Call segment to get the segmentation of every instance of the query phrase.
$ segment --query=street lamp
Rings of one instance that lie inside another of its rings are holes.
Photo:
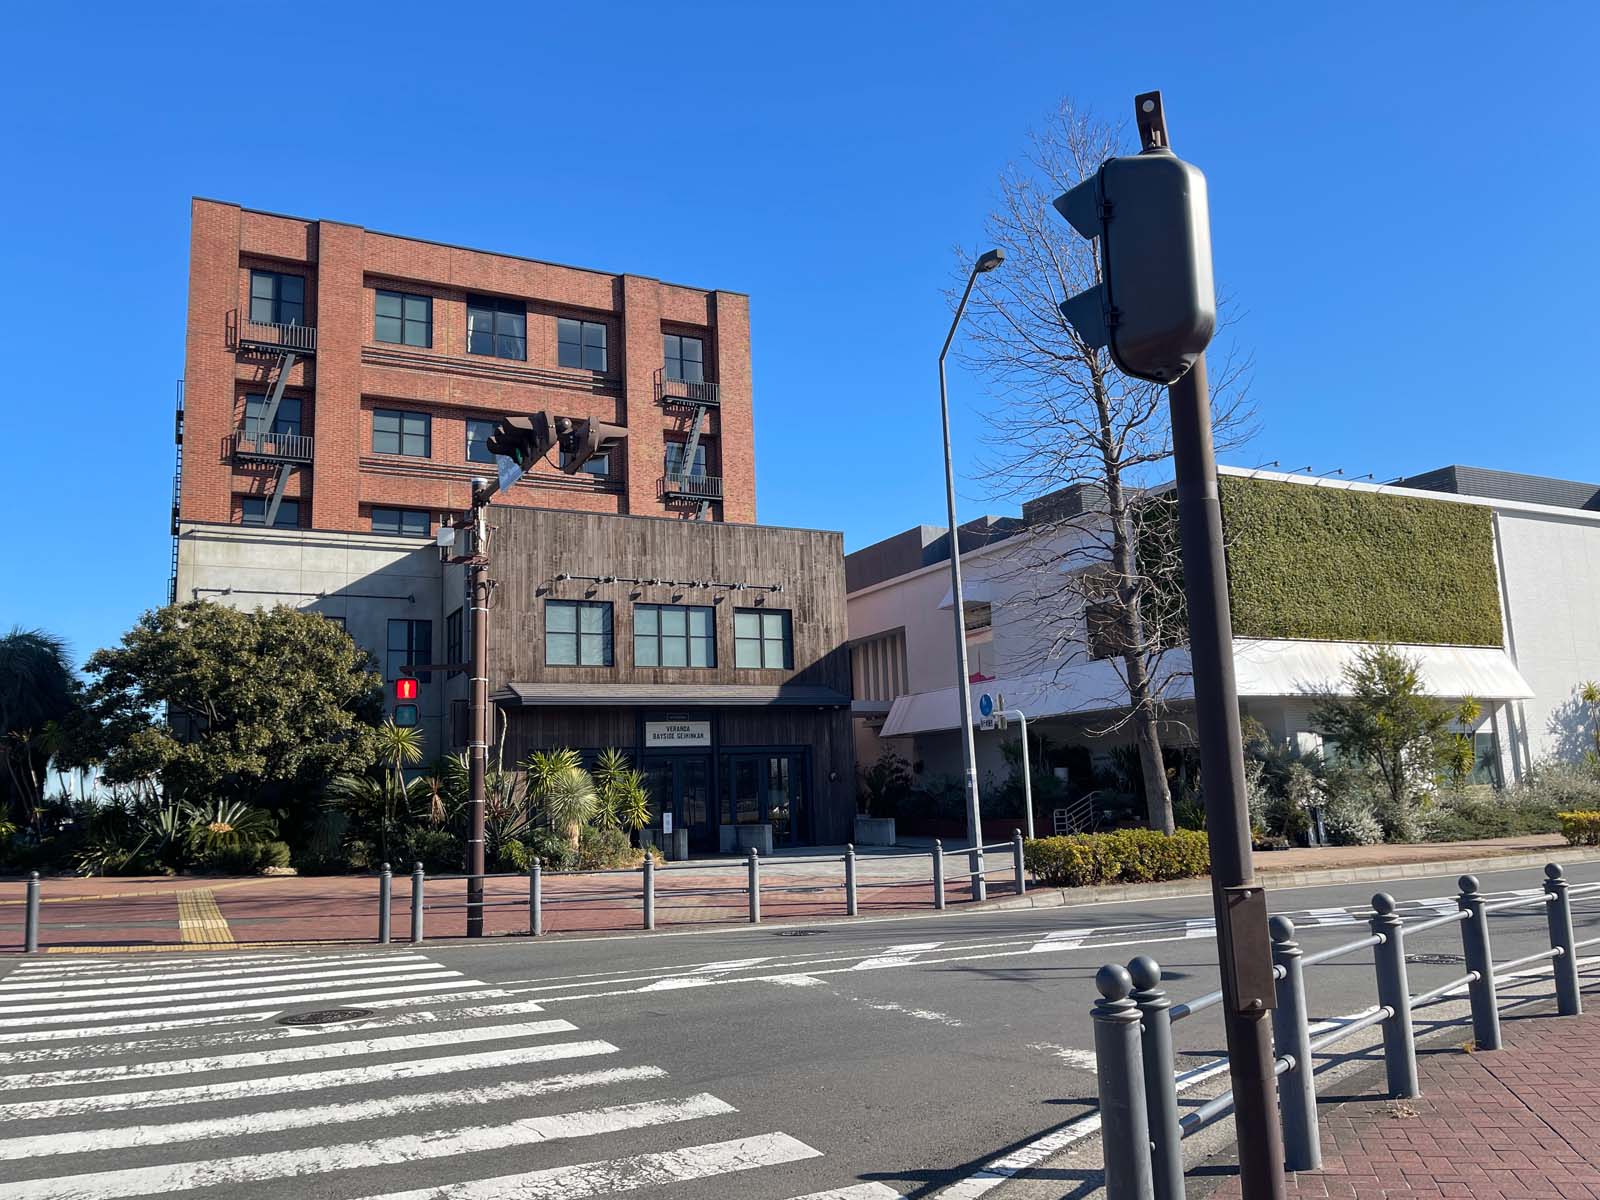
[[[1003,264],[1004,250],[994,248],[980,255],[974,263],[938,359],[941,412],[948,515],[950,568],[956,645],[957,683],[969,838],[974,849],[974,868],[977,879],[981,880],[981,826],[969,684],[970,672],[966,647],[963,594],[945,362],[978,274],[992,271]]]

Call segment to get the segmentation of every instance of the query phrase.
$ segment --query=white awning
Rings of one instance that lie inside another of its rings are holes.
[[[988,580],[963,578],[963,595],[965,603],[992,603],[994,598],[994,589]],[[939,603],[939,608],[946,611],[953,610],[953,588],[947,586]]]
[[[1235,641],[1235,672],[1240,697],[1304,697],[1341,686],[1344,669],[1365,643],[1240,639]],[[1114,662],[1077,662],[1053,672],[1000,678],[972,685],[973,711],[977,711],[977,697],[986,692],[1025,712],[1032,719],[1110,711],[1127,705],[1126,689]],[[1534,693],[1504,650],[1491,647],[1399,646],[1400,651],[1418,662],[1426,694],[1446,700],[1471,696],[1489,702],[1531,698]],[[883,726],[880,736],[893,737],[958,728],[960,715],[954,687],[897,697]],[[1187,651],[1179,649],[1165,654],[1155,677],[1167,702],[1179,702],[1194,698]]]

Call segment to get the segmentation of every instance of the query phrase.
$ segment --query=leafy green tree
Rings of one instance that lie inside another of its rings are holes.
[[[1467,707],[1456,708],[1424,694],[1419,663],[1390,646],[1364,647],[1344,670],[1344,687],[1323,692],[1311,718],[1323,735],[1336,743],[1340,752],[1375,767],[1387,792],[1388,805],[1378,816],[1388,836],[1407,837],[1411,828],[1412,803],[1423,782],[1434,778],[1440,769],[1448,767],[1457,740],[1451,726]]]
[[[83,731],[82,690],[72,668],[66,642],[44,631],[16,628],[0,639],[0,758],[5,766],[4,781],[12,812],[19,823],[36,824],[52,761],[75,763]]]
[[[305,817],[333,775],[361,773],[378,761],[381,692],[371,659],[342,628],[318,615],[281,606],[248,612],[199,601],[167,606],[144,614],[117,646],[95,652],[85,668],[94,680],[88,692],[99,726],[104,778],[111,783],[155,779],[167,797],[200,804],[219,799],[242,801],[272,810],[280,817]]]

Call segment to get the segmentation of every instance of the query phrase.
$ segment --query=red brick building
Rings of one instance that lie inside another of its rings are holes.
[[[470,479],[495,472],[482,440],[499,417],[543,409],[562,417],[595,418],[627,427],[624,446],[575,474],[562,473],[553,457],[496,502],[597,512],[753,522],[755,518],[748,300],[742,293],[705,290],[378,233],[349,224],[269,214],[198,198],[193,203],[184,401],[179,417],[181,461],[173,522],[248,524],[320,530],[427,535],[445,517],[468,507]]]

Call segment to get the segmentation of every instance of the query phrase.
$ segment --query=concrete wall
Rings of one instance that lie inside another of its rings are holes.
[[[445,628],[438,552],[431,542],[358,533],[281,529],[185,522],[179,528],[178,601],[207,600],[246,610],[285,605],[342,619],[353,640],[372,654],[381,674],[386,660],[388,619],[430,620],[435,661],[445,659]],[[447,748],[443,739],[444,687],[441,675],[420,688],[420,709],[428,759]]]

